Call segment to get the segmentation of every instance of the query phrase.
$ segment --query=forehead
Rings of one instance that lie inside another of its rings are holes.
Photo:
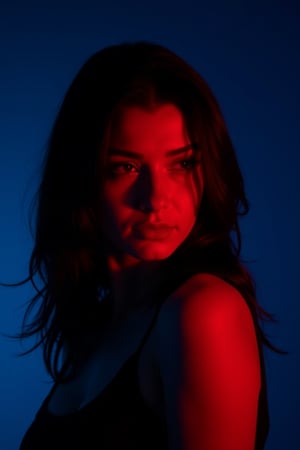
[[[181,147],[190,142],[186,130],[185,121],[182,112],[175,105],[167,103],[156,107],[155,109],[149,110],[136,106],[125,107],[117,116],[113,122],[110,135],[110,146],[123,149],[144,151],[163,150],[168,150]]]

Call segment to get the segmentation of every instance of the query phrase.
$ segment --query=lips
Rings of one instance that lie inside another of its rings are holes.
[[[151,224],[147,223],[149,224],[142,224],[133,228],[135,236],[141,239],[152,240],[162,240],[167,238],[174,229],[174,227],[166,224]]]

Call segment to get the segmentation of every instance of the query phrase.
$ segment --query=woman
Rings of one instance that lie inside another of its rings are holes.
[[[110,46],[95,54],[85,63],[72,83],[63,101],[51,134],[38,196],[35,243],[30,264],[30,281],[38,277],[44,283],[29,306],[21,338],[39,333],[46,366],[55,383],[22,441],[20,450],[96,449],[244,450],[263,449],[268,431],[268,411],[262,343],[272,348],[259,326],[259,319],[271,318],[256,302],[254,283],[240,260],[241,239],[238,218],[249,211],[243,180],[229,135],[216,100],[203,78],[181,58],[162,46],[144,42]],[[28,323],[28,315],[38,300],[40,306],[36,317]]]

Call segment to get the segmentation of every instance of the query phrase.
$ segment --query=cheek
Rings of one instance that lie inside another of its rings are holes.
[[[110,184],[104,189],[103,198],[103,210],[105,211],[110,215],[116,215],[122,206],[125,202],[125,190],[121,188],[117,185],[110,185]]]
[[[126,205],[126,201],[124,191],[119,189],[111,188],[112,189],[107,189],[104,193],[101,211],[102,211],[102,216],[103,228],[104,236],[107,237],[119,240],[121,236],[126,237],[129,232],[128,224],[130,217],[130,209]]]
[[[190,182],[180,188],[176,193],[177,204],[182,211],[187,215],[191,217],[192,216],[196,217],[200,208],[202,197],[202,182],[195,183],[192,179]]]
[[[119,224],[124,214],[122,214],[122,209],[120,206],[119,202],[117,202],[113,198],[110,202],[107,198],[105,202],[104,201],[102,212],[103,210],[103,222],[105,225],[106,230],[110,230],[111,228],[115,229]]]

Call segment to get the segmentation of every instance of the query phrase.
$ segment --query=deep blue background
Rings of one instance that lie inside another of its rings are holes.
[[[250,214],[241,223],[244,236],[243,256],[256,261],[249,266],[257,281],[258,296],[262,305],[279,318],[279,325],[266,326],[266,330],[274,343],[290,350],[290,356],[277,356],[267,351],[266,356],[271,422],[271,431],[266,450],[300,450],[299,413],[299,305],[298,284],[300,276],[299,263],[299,140],[300,70],[299,66],[300,34],[299,1],[214,1],[206,2],[186,0],[178,2],[109,1],[103,7],[102,2],[48,1],[30,2],[13,1],[0,7],[0,206],[1,210],[0,239],[0,280],[13,282],[25,276],[32,245],[27,219],[28,207],[38,181],[39,167],[49,132],[61,100],[73,76],[90,54],[104,46],[125,41],[144,39],[164,44],[185,58],[208,80],[220,103],[237,151],[252,208]],[[48,378],[43,368],[40,351],[30,357],[18,358],[14,356],[22,347],[17,343],[0,337],[1,352],[0,391],[0,450],[17,450],[20,440],[50,386]],[[0,290],[0,332],[11,333],[17,332],[22,316],[22,305],[34,292],[28,287]]]

